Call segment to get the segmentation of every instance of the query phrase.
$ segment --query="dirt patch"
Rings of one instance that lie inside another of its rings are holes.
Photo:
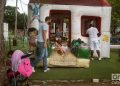
[[[28,82],[29,86],[120,86],[120,84],[112,84],[111,81],[104,81],[97,83],[93,83],[89,81],[77,80],[49,80],[45,81],[37,80],[31,80],[33,81],[28,80]]]

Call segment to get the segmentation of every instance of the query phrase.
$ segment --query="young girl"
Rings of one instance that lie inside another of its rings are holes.
[[[60,38],[59,40],[56,40],[55,44],[58,51],[57,52],[63,56],[65,56],[66,52],[64,48],[61,43],[61,42]]]
[[[29,39],[28,37],[29,45],[29,51],[32,51],[34,53],[35,48],[36,46],[36,42],[37,30],[34,28],[29,28],[28,31],[28,35]]]

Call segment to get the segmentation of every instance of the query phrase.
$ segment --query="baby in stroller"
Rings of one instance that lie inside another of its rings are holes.
[[[25,54],[20,50],[14,50],[16,51],[11,51],[7,54],[11,57],[11,69],[10,67],[7,71],[7,76],[10,82],[10,86],[18,86],[19,81],[21,80],[25,80],[31,76],[32,72],[32,67],[30,63],[30,59],[26,57],[28,57],[32,55],[32,53],[29,53]]]

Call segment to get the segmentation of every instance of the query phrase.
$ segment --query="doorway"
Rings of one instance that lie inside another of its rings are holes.
[[[52,10],[50,11],[50,15],[52,18],[52,22],[50,26],[49,35],[50,41],[55,41],[56,32],[57,28],[61,28],[60,29],[62,33],[62,38],[61,36],[62,40],[62,41],[66,42],[68,46],[70,46],[71,38],[71,12],[68,10]]]

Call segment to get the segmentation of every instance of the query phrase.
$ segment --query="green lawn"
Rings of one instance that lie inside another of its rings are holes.
[[[82,80],[80,79],[85,80],[89,80],[93,78],[106,79],[112,80],[111,79],[111,74],[114,73],[120,73],[120,62],[117,60],[119,60],[118,55],[118,51],[116,50],[112,50],[111,52],[111,56],[110,54],[111,58],[109,59],[103,59],[102,61],[98,61],[98,60],[91,61],[90,66],[91,67],[87,69],[83,68],[51,68],[51,70],[49,72],[45,73],[42,71],[42,68],[36,68],[36,72],[34,73],[33,74],[30,79],[43,80],[78,80],[78,79]]]
[[[111,52],[110,59],[104,59],[101,61],[96,60],[92,61],[91,60],[90,66],[91,67],[87,69],[83,68],[51,68],[51,70],[49,72],[45,73],[42,71],[42,68],[36,68],[36,72],[32,74],[32,77],[31,75],[30,79],[43,80],[76,80],[80,79],[81,81],[81,79],[86,80],[88,79],[89,80],[93,78],[107,79],[111,80],[111,74],[114,73],[120,73],[120,61],[118,61],[120,57],[118,57],[118,50],[111,50]],[[27,49],[26,43],[23,44],[23,41],[19,40],[18,41],[18,45],[16,46],[11,46],[12,49],[20,49],[24,51],[28,50]],[[8,47],[8,43],[7,42],[7,47],[5,48],[10,49],[10,47]]]

